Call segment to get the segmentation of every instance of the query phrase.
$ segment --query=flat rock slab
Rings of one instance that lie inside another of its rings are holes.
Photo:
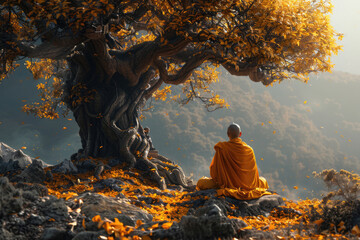
[[[107,218],[113,221],[115,217],[125,224],[123,225],[135,226],[136,221],[140,220],[143,222],[150,222],[152,219],[152,215],[141,209],[133,205],[131,205],[127,199],[119,199],[117,198],[104,196],[96,193],[89,193],[91,192],[82,194],[77,197],[78,199],[82,199],[84,203],[81,209],[82,214],[85,214],[89,219],[97,215],[100,215],[102,219]],[[91,222],[88,223],[91,224]]]
[[[188,195],[192,197],[205,196],[210,199],[201,198],[183,203],[183,205],[188,206],[194,211],[194,210],[198,211],[205,206],[213,205],[217,205],[225,214],[230,213],[236,216],[248,216],[267,215],[275,208],[284,205],[283,198],[279,195],[275,194],[269,195],[265,195],[257,199],[249,200],[239,200],[234,198],[226,197],[224,198],[220,197],[216,197],[216,190],[214,189],[207,190],[197,191]],[[231,204],[235,206],[237,210],[231,210],[230,206]],[[211,208],[207,207],[212,211],[217,208]],[[208,210],[202,210],[202,212],[206,212]]]

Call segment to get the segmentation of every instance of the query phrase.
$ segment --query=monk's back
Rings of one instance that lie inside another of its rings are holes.
[[[249,146],[239,138],[234,138],[227,142],[220,142],[215,145],[216,152],[212,162],[210,166],[210,174],[213,179],[222,187],[229,188],[239,188],[248,190],[253,189],[259,186],[259,176],[254,153],[252,148]]]

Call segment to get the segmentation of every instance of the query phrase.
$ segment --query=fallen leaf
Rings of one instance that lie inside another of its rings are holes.
[[[92,220],[94,222],[98,222],[102,221],[101,217],[99,216],[101,215],[97,215],[93,217]]]
[[[68,128],[66,127],[61,128],[64,130],[65,130]]]
[[[358,226],[359,225],[355,225],[351,230],[351,233],[354,234],[359,235],[360,234],[360,230]]]
[[[248,230],[252,229],[252,226],[248,225],[248,226],[241,228],[241,230]]]
[[[144,223],[140,220],[138,220],[137,219],[136,224],[137,227],[143,224]]]
[[[21,149],[27,149],[27,147],[23,146],[22,145]]]
[[[346,222],[342,221],[338,224],[338,227],[340,227],[344,225],[345,223]]]
[[[322,219],[317,219],[319,220],[315,220],[314,223],[318,225],[319,225],[325,221]]]
[[[165,222],[167,223],[163,223],[162,226],[163,229],[169,229],[172,225],[174,223],[170,222]]]
[[[297,189],[298,189],[298,186],[295,186],[292,188]]]
[[[268,230],[270,231],[275,229],[275,225],[274,224],[270,224]]]

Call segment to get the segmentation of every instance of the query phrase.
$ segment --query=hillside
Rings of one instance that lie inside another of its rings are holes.
[[[311,176],[313,171],[319,171],[325,168],[346,169],[360,172],[360,150],[356,146],[360,144],[360,112],[355,110],[360,98],[356,93],[360,87],[359,76],[355,76],[344,73],[336,73],[315,76],[306,84],[299,82],[285,82],[266,88],[258,84],[251,82],[245,78],[240,79],[227,74],[222,74],[220,82],[213,87],[230,105],[229,109],[223,109],[210,113],[205,110],[200,103],[192,103],[182,107],[175,103],[155,103],[154,109],[144,114],[146,118],[143,123],[152,129],[151,134],[156,146],[162,153],[179,162],[188,173],[193,172],[195,178],[210,174],[208,170],[214,151],[213,147],[215,143],[226,139],[226,128],[230,122],[237,122],[241,125],[243,132],[243,140],[254,148],[258,164],[264,176],[269,179],[271,188],[292,198],[319,196],[316,192],[323,189],[323,185],[316,185]],[[297,191],[292,187],[297,186]]]
[[[360,144],[360,111],[356,111],[360,96],[356,94],[360,87],[359,76],[338,72],[312,77],[308,84],[294,81],[285,82],[266,88],[260,84],[254,83],[245,78],[239,78],[223,73],[220,82],[213,85],[214,89],[230,103],[229,109],[222,109],[208,113],[198,101],[181,107],[177,103],[157,102],[151,111],[144,113],[146,117],[142,124],[151,128],[151,134],[155,147],[164,155],[178,162],[188,174],[193,173],[195,179],[208,174],[208,168],[214,152],[213,147],[216,142],[225,140],[226,136],[225,132],[228,124],[234,121],[241,125],[244,133],[242,138],[254,148],[258,164],[263,174],[269,181],[272,188],[285,196],[295,199],[299,196],[302,198],[314,196],[312,191],[318,192],[324,188],[322,184],[316,185],[311,176],[312,172],[332,167],[338,169],[344,168],[359,172],[359,163],[360,149],[356,147]],[[20,109],[23,104],[32,102],[37,98],[35,89],[36,82],[30,79],[27,70],[4,80],[0,88],[0,140],[33,156],[37,156],[53,164],[69,157],[80,148],[77,125],[69,114],[65,119],[51,120],[37,119],[32,116],[26,116]],[[297,186],[297,191],[292,187]]]
[[[106,239],[111,240],[131,240],[172,239],[176,240],[203,239],[309,239],[356,239],[360,236],[359,221],[359,201],[349,198],[342,202],[330,201],[328,205],[316,199],[299,201],[288,200],[277,194],[266,195],[253,200],[241,200],[217,195],[214,189],[197,191],[193,189],[185,191],[181,186],[167,184],[168,189],[161,190],[148,178],[148,174],[137,170],[125,171],[121,165],[113,165],[110,159],[84,159],[73,161],[64,161],[56,166],[44,167],[42,162],[23,154],[21,150],[16,150],[0,142],[0,165],[10,170],[0,169],[0,240],[30,239],[53,240],[63,239],[74,240]],[[359,185],[360,180],[359,175],[352,175],[347,172],[328,171],[323,177],[329,180],[343,176],[346,179],[353,180]],[[97,175],[93,168],[93,160],[106,165],[105,171]],[[28,165],[20,167],[25,161],[30,161]],[[11,154],[14,160],[6,161]],[[356,187],[355,194],[360,190]]]

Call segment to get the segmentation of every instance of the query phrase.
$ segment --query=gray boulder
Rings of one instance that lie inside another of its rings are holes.
[[[43,183],[46,179],[46,174],[43,168],[42,163],[41,161],[35,159],[32,163],[19,174],[14,176],[10,180],[14,182],[19,182],[38,183]]]
[[[20,169],[24,169],[32,163],[34,159],[27,155],[21,150],[16,150],[13,148],[2,142],[0,142],[0,173],[6,173],[4,172]],[[41,164],[42,168],[50,166],[51,165],[47,164],[41,160],[37,160],[41,162]]]
[[[49,228],[45,229],[41,238],[41,240],[63,240],[67,239],[67,231],[65,229],[59,228],[61,229],[57,228],[51,227],[53,228]]]
[[[22,192],[15,188],[13,186],[6,177],[1,177],[0,180],[0,219],[5,216],[16,213],[20,212],[23,208],[23,199],[21,193]]]
[[[105,233],[102,234],[101,232],[97,231],[84,231],[79,233],[71,240],[96,240],[100,239],[100,237],[101,235],[106,236],[108,235]]]
[[[64,199],[59,199],[52,195],[45,197],[42,198],[41,201],[38,206],[39,209],[42,214],[49,219],[51,218],[55,219],[56,222],[59,222],[64,221],[69,219],[69,214],[67,205],[65,203]]]
[[[65,159],[64,161],[59,164],[55,166],[54,167],[52,170],[53,173],[66,173],[64,174],[71,173],[77,173],[78,171],[77,167],[75,166],[71,160]]]

